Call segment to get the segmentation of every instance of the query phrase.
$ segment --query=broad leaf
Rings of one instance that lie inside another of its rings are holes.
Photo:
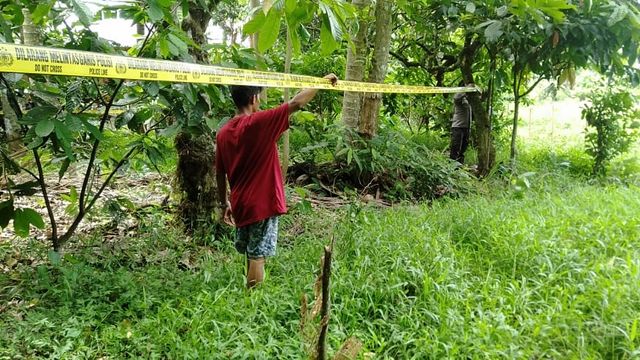
[[[8,225],[10,220],[14,218],[15,209],[14,208],[13,200],[11,199],[6,201],[0,202],[0,228],[6,228]]]
[[[266,16],[263,12],[259,11],[258,11],[252,19],[243,26],[243,32],[248,35],[256,33],[261,30],[266,20]]]
[[[502,27],[503,26],[501,21],[494,20],[491,23],[485,30],[484,35],[488,42],[496,42],[500,37],[503,34]]]
[[[277,39],[280,30],[281,24],[281,13],[275,9],[271,9],[266,19],[264,26],[260,29],[259,33],[258,44],[258,48],[259,52],[264,53],[267,49],[271,48]]]
[[[466,10],[467,12],[472,14],[475,13],[476,9],[476,5],[472,2],[468,2],[466,6]]]
[[[337,17],[332,8],[327,5],[323,3],[320,3],[320,10],[324,13],[323,20],[326,24],[325,24],[330,30],[333,37],[336,41],[340,41],[343,35],[343,32],[339,21]]]
[[[68,169],[71,162],[68,158],[65,158],[62,162],[62,164],[58,172],[59,177],[59,181],[61,180]]]
[[[330,55],[333,51],[337,49],[338,45],[330,29],[328,23],[328,19],[327,21],[323,21],[320,34],[321,44],[321,55]]]
[[[52,7],[54,2],[52,1],[49,1],[38,4],[35,9],[32,13],[32,17],[33,23],[39,25],[43,24],[45,19],[48,15]]]
[[[86,5],[83,1],[75,0],[71,0],[72,8],[74,12],[78,17],[79,20],[84,26],[89,27],[94,16],[90,9]]]
[[[26,125],[34,125],[38,123],[44,119],[48,119],[52,117],[57,113],[58,109],[52,106],[39,106],[35,107],[25,114],[19,122]]]
[[[75,156],[72,149],[71,144],[73,140],[73,135],[65,124],[61,121],[56,120],[54,123],[55,127],[55,131],[56,137],[63,149],[67,157],[72,160],[75,160]]]
[[[45,137],[49,135],[54,129],[54,122],[51,118],[46,118],[38,122],[35,128],[35,132],[37,135],[41,137]]]
[[[180,38],[173,33],[169,33],[167,39],[168,37],[169,44],[168,42],[170,52],[174,55],[176,56],[180,56],[184,55],[188,53],[188,47],[186,43]]]
[[[149,6],[148,13],[149,17],[152,22],[157,22],[163,19],[164,15],[163,9],[162,8],[158,1],[159,0],[149,0],[148,2]]]
[[[15,232],[17,236],[23,237],[27,237],[29,234],[30,225],[34,225],[36,227],[41,229],[44,228],[44,222],[41,216],[36,212],[32,209],[27,208],[23,209],[16,209],[14,215],[13,223]]]

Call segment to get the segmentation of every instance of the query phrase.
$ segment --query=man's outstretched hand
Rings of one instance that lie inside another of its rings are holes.
[[[324,75],[324,79],[330,80],[331,84],[334,86],[336,85],[338,81],[338,78],[335,74],[331,73],[325,76]]]

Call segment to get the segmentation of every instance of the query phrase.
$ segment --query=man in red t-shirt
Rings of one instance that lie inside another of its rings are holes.
[[[216,148],[216,160],[217,182],[224,222],[237,225],[235,248],[247,256],[247,287],[251,288],[263,281],[265,258],[275,255],[278,226],[278,216],[287,212],[281,169],[276,143],[282,133],[289,128],[289,115],[305,106],[316,94],[318,90],[314,89],[301,90],[292,100],[274,109],[259,111],[261,87],[231,86],[231,94],[237,109],[237,115],[222,127],[217,135]],[[333,73],[324,77],[335,85],[338,79]],[[231,200],[227,200],[226,182],[227,178],[231,188]]]

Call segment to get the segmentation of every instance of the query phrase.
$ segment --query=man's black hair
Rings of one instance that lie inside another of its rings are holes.
[[[259,95],[264,88],[255,86],[242,86],[234,85],[230,86],[230,90],[232,98],[235,104],[238,109],[244,108],[250,104],[253,96]]]

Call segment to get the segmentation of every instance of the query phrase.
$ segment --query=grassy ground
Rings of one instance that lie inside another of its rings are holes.
[[[354,334],[365,343],[364,353],[379,358],[632,358],[640,356],[640,216],[640,189],[586,184],[541,174],[531,178],[531,188],[524,192],[501,191],[501,195],[486,194],[416,206],[408,205],[382,211],[355,205],[337,211],[297,209],[283,219],[279,255],[270,262],[267,283],[249,296],[243,286],[243,259],[234,253],[228,240],[197,246],[172,229],[166,214],[150,213],[142,223],[140,235],[104,243],[99,235],[86,239],[57,265],[18,266],[0,275],[0,358],[121,358],[125,357],[174,358],[304,358],[304,341],[299,332],[300,294],[310,294],[322,247],[334,234],[336,238],[331,324],[328,342],[334,352],[343,340]],[[12,250],[5,246],[2,255],[10,254]]]
[[[640,166],[635,155],[615,161],[610,172],[624,180],[604,185],[587,181],[591,162],[579,147],[581,126],[572,121],[553,129],[542,109],[522,126],[523,130],[520,178],[509,180],[496,177],[478,186],[478,194],[419,205],[407,204],[384,210],[355,204],[334,210],[297,206],[282,219],[278,256],[269,262],[267,283],[250,294],[244,289],[244,259],[233,250],[230,239],[193,240],[184,238],[164,211],[148,208],[142,215],[138,230],[106,239],[100,230],[72,245],[60,263],[48,259],[47,249],[38,241],[21,247],[0,241],[0,313],[0,358],[303,358],[308,340],[299,333],[301,294],[311,296],[323,245],[336,238],[332,293],[332,315],[328,339],[331,354],[351,335],[365,342],[361,358],[430,358],[627,359],[640,358]],[[549,149],[550,140],[564,145]]]

